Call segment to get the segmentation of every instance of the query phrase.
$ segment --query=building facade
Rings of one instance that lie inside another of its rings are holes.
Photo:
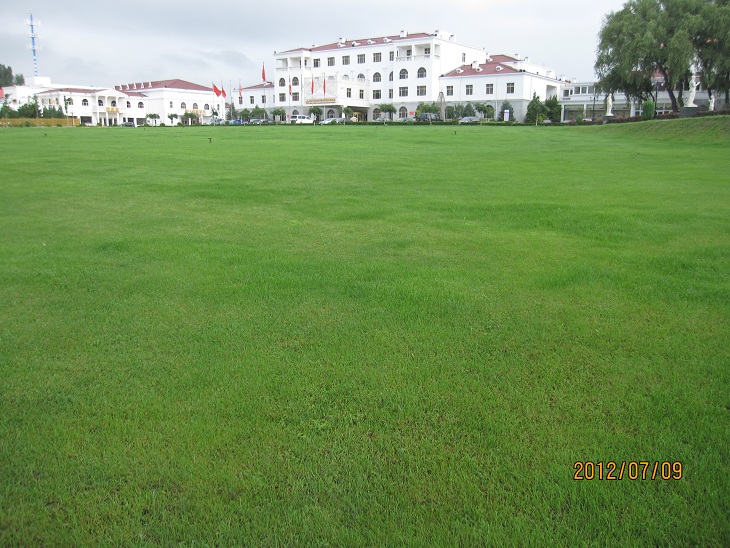
[[[275,53],[275,106],[284,107],[288,115],[306,114],[311,106],[320,106],[324,117],[342,116],[343,108],[349,107],[360,120],[371,120],[380,116],[379,104],[395,105],[399,119],[412,116],[420,103],[451,104],[473,102],[495,102],[497,111],[500,102],[509,99],[518,118],[523,116],[534,92],[546,99],[553,95],[559,96],[565,83],[557,78],[553,70],[530,63],[529,59],[502,55],[491,57],[485,50],[455,42],[454,35],[436,30],[432,33],[410,33],[403,31],[398,35],[352,40],[339,39],[336,43]]]

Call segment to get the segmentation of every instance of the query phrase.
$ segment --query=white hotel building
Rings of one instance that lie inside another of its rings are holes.
[[[490,56],[485,50],[456,42],[453,35],[439,31],[412,34],[402,30],[399,35],[352,40],[342,39],[327,45],[296,49],[275,53],[274,104],[267,107],[284,107],[288,115],[307,114],[310,107],[315,105],[322,108],[324,117],[342,116],[342,108],[349,107],[360,120],[373,120],[380,115],[378,104],[394,104],[399,118],[411,117],[419,104],[444,101],[448,104],[481,102],[491,104],[498,110],[504,100],[512,103],[516,120],[523,120],[529,102],[535,92],[542,100],[560,95],[567,82],[558,78],[553,70],[530,62],[529,58],[501,55]]]

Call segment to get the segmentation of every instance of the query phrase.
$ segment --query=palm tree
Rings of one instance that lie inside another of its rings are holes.
[[[151,114],[147,114],[146,118],[150,119],[155,121],[154,124],[155,125],[157,124],[156,121],[156,120],[160,118],[159,114],[155,113],[149,113]]]
[[[322,114],[322,109],[317,106],[313,106],[308,109],[308,113],[315,116],[318,121],[320,119],[319,118]]]
[[[167,117],[170,119],[171,125],[174,125],[173,120],[178,118],[178,115],[176,113],[172,113],[167,115]]]
[[[382,113],[386,113],[390,115],[390,119],[392,120],[394,115],[397,111],[396,107],[392,104],[381,104],[377,105],[381,112]]]

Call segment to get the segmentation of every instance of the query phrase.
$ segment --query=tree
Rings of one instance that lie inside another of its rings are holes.
[[[226,119],[229,120],[234,120],[238,119],[238,114],[234,106],[233,102],[229,103],[229,107],[226,112]]]
[[[727,4],[726,0],[629,0],[620,11],[611,13],[605,17],[600,33],[595,70],[599,77],[599,89],[605,93],[624,92],[629,99],[633,98],[642,101],[651,99],[656,73],[662,76],[674,111],[678,111],[680,104],[674,92],[679,85],[688,81],[696,54],[696,46],[691,39],[708,21],[702,21],[702,6],[709,4]]]
[[[493,119],[495,110],[493,106],[489,104],[481,103],[477,103],[474,105],[474,109],[481,114],[483,118],[489,119]]]
[[[693,44],[696,52],[697,64],[701,77],[701,83],[709,93],[718,92],[724,92],[726,102],[730,102],[730,4],[726,1],[704,1],[700,9],[699,25],[692,37]]]
[[[151,114],[147,114],[146,118],[150,119],[155,121],[155,126],[156,124],[156,120],[160,118],[159,114],[153,113],[149,113]]]
[[[18,110],[19,117],[24,118],[38,118],[40,115],[40,109],[37,100],[37,96],[33,96],[27,103],[19,107]]]
[[[528,105],[525,119],[525,123],[533,125],[541,123],[547,115],[547,108],[536,93],[533,93],[533,97]]]
[[[14,85],[19,86],[24,86],[25,84],[25,80],[23,75],[21,74],[17,74],[16,76],[15,74],[13,81]]]
[[[273,116],[278,117],[280,121],[285,121],[286,119],[286,112],[285,108],[281,107],[274,108],[271,112]]]
[[[472,103],[467,103],[464,108],[463,112],[463,116],[467,116],[472,117],[476,116],[476,112],[474,107],[470,104]]]
[[[452,105],[448,105],[446,108],[446,115],[447,119],[461,119],[464,115],[464,109],[465,109],[464,105],[459,103]]]
[[[0,87],[12,86],[14,81],[13,72],[11,66],[0,65]]]
[[[423,114],[427,113],[440,114],[440,109],[438,105],[434,102],[430,103],[421,103],[417,106],[416,110],[416,114]]]
[[[251,108],[250,116],[254,118],[267,118],[267,113],[265,109],[260,107],[257,104],[252,110]]]
[[[354,112],[352,108],[348,107],[344,107],[342,110],[342,111],[346,118],[350,119],[352,116]]]
[[[392,120],[393,119],[393,115],[397,113],[397,109],[396,108],[393,104],[387,103],[385,104],[380,104],[376,106],[378,107],[383,114],[389,114],[389,118]]]
[[[553,122],[560,122],[562,115],[562,109],[558,99],[557,95],[553,95],[553,96],[545,101],[544,104],[545,105],[547,118]]]
[[[198,116],[196,113],[192,112],[185,112],[182,116],[183,120],[188,122],[188,125],[192,125],[198,121]]]
[[[313,106],[308,109],[308,113],[312,116],[313,114],[318,121],[319,119],[322,114],[322,109],[318,106]]]
[[[170,119],[171,125],[175,124],[174,123],[173,120],[178,118],[178,115],[175,113],[171,113],[166,116]]]

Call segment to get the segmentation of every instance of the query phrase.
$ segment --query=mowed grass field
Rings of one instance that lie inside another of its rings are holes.
[[[730,534],[730,117],[598,127],[341,127],[57,128],[0,130],[0,544],[409,545],[729,545]],[[630,463],[649,462],[646,478],[629,479]],[[621,479],[607,479],[609,462],[627,463]],[[672,479],[660,478],[664,462],[672,464]]]

